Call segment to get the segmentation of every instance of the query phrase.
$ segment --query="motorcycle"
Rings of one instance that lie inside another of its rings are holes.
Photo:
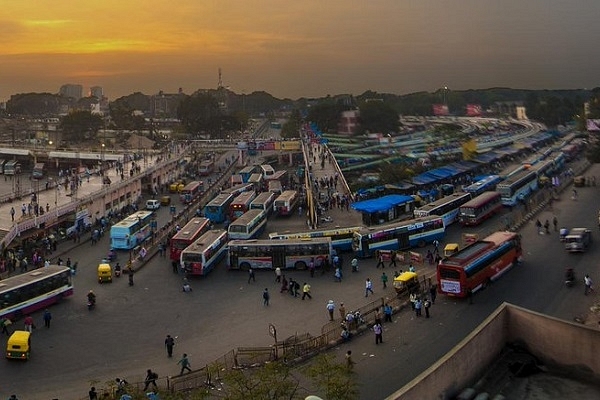
[[[121,267],[119,263],[117,263],[115,267],[115,277],[120,277],[121,275]]]
[[[575,283],[575,274],[573,268],[567,268],[565,274],[565,285],[568,287],[570,287],[574,285]]]
[[[107,255],[107,258],[109,262],[111,262],[115,261],[117,257],[116,252],[112,249],[111,248]]]
[[[88,299],[87,304],[88,311],[90,311],[95,308],[95,305],[96,301],[92,299]]]

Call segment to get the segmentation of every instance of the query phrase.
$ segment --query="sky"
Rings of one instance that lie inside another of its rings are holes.
[[[82,84],[85,95],[91,86],[101,86],[110,100],[136,92],[147,94],[178,92],[179,88],[189,95],[198,89],[217,88],[221,68],[223,85],[240,94],[265,91],[279,98],[319,97],[340,94],[360,94],[368,90],[384,93],[404,94],[420,91],[482,89],[492,87],[535,89],[589,89],[599,86],[600,48],[597,42],[600,37],[600,0],[304,0],[144,0],[0,0],[0,101],[7,101],[12,94],[35,92],[57,93],[62,84]]]

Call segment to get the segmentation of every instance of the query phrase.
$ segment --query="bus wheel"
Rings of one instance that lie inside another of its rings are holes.
[[[240,264],[240,269],[245,270],[249,270],[251,266],[250,265],[249,263],[245,262],[244,262]]]
[[[307,269],[307,264],[303,261],[297,261],[295,264],[295,269],[299,270],[303,270]]]

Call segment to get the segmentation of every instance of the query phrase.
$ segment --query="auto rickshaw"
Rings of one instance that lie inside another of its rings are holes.
[[[6,358],[11,359],[16,359],[27,360],[30,358],[31,344],[30,339],[31,333],[27,331],[16,330],[9,338],[7,343],[6,352]]]
[[[420,286],[417,273],[415,272],[406,271],[402,273],[394,279],[393,284],[395,290],[398,295],[405,293],[410,293],[419,290]]]
[[[585,185],[586,179],[585,181],[585,176],[577,176],[573,178],[573,183],[575,187],[584,187]]]
[[[167,195],[165,195],[161,197],[160,202],[162,206],[166,206],[170,205],[171,201],[171,197]]]
[[[98,271],[98,282],[101,283],[108,282],[112,282],[112,267],[107,263],[102,263],[98,265],[97,273]]]
[[[449,257],[458,252],[459,251],[459,247],[458,243],[448,243],[444,248],[444,257]]]

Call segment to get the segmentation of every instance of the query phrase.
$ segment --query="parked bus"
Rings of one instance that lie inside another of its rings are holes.
[[[283,192],[283,187],[280,181],[276,180],[269,180],[267,186],[268,193],[269,192],[273,193],[277,196],[281,195]]]
[[[319,231],[297,232],[280,234],[275,232],[268,235],[271,240],[290,239],[301,239],[312,238],[327,237],[331,238],[333,248],[337,251],[352,251],[352,241],[354,233],[360,231],[361,227],[342,227],[338,228]]]
[[[284,216],[292,214],[300,199],[297,191],[293,190],[286,190],[280,195],[275,199],[274,205],[274,209],[279,216]]]
[[[202,194],[203,190],[203,181],[192,181],[185,186],[180,192],[180,201],[185,204],[188,204],[194,201],[198,196]]]
[[[464,188],[464,191],[472,194],[473,198],[474,197],[478,196],[487,191],[494,191],[497,184],[501,182],[502,178],[498,175],[490,175]]]
[[[42,179],[45,175],[45,164],[43,163],[35,163],[32,173],[32,178],[37,180]]]
[[[239,175],[241,175],[242,181],[242,183],[247,183],[251,175],[255,173],[256,167],[254,166],[247,166],[240,170]]]
[[[437,267],[438,292],[457,297],[466,297],[480,289],[487,286],[518,263],[522,255],[520,235],[514,232],[496,232],[481,241],[477,241],[448,257],[441,260]]]
[[[370,227],[366,228],[362,226],[359,231],[353,233],[352,249],[358,257],[364,258],[374,256],[377,250],[406,250],[415,247],[421,247],[436,240],[441,240],[445,234],[445,227],[442,216],[427,216],[425,217],[403,221],[398,221],[393,224]]]
[[[252,184],[255,191],[261,191],[264,187],[264,180],[262,174],[257,173],[253,173],[249,178],[247,183]]]
[[[181,252],[180,260],[180,266],[186,274],[196,276],[205,276],[218,264],[220,260],[226,253],[228,239],[226,230],[215,229],[208,231],[201,236],[194,242]]]
[[[19,162],[15,160],[10,160],[12,161],[7,161],[4,166],[4,174],[9,176],[13,176],[19,174],[21,171],[21,166]]]
[[[229,193],[220,193],[207,204],[205,205],[204,209],[204,213],[205,217],[210,219],[214,223],[222,223],[228,218],[229,212],[229,207],[235,196]]]
[[[238,196],[236,196],[230,205],[229,216],[230,214],[230,222],[242,216],[246,212],[250,209],[250,205],[256,196],[256,192],[252,191],[241,192]]]
[[[208,218],[196,217],[190,220],[185,226],[170,239],[170,257],[171,261],[179,262],[181,253],[182,251],[210,229],[210,221]]]
[[[228,264],[230,269],[274,269],[278,267],[282,269],[306,269],[313,260],[315,267],[323,267],[326,263],[331,266],[332,248],[330,238],[312,238],[310,239],[255,240],[230,240],[228,248]]]
[[[278,170],[280,171],[275,171],[272,175],[264,177],[265,182],[268,184],[269,181],[274,180],[280,181],[283,185],[285,183],[284,180],[287,174],[287,171],[283,170]]]
[[[234,197],[238,195],[243,192],[249,191],[253,191],[253,185],[249,183],[242,183],[244,184],[239,184],[223,190],[222,191],[221,193],[225,193],[232,194]]]
[[[414,216],[417,218],[432,215],[436,215],[442,217],[444,221],[444,225],[448,226],[457,220],[459,210],[460,206],[471,200],[472,196],[471,193],[457,192],[428,204],[414,210]]]
[[[207,176],[214,172],[215,166],[215,165],[214,161],[210,160],[203,160],[200,164],[199,169],[198,171],[201,176]]]
[[[244,183],[241,175],[239,174],[232,174],[230,180],[230,184],[231,186],[238,185]]]
[[[69,267],[54,265],[37,269],[3,279],[0,288],[0,319],[5,317],[14,321],[15,320],[39,310],[44,309],[60,300],[73,294],[73,288],[71,280],[71,271]]]
[[[515,206],[519,200],[524,200],[527,196],[538,188],[538,183],[537,172],[530,170],[525,170],[509,177],[499,184],[497,186],[497,191],[500,192],[502,199],[502,204],[506,206]]]
[[[459,222],[464,225],[476,226],[502,209],[502,202],[500,192],[487,191],[466,203],[461,206],[459,210]]]
[[[232,239],[245,239],[243,240],[253,239],[259,236],[265,229],[267,222],[267,217],[263,210],[252,209],[248,211],[234,221],[229,224],[228,228],[229,238]]]
[[[113,249],[131,250],[145,241],[152,233],[151,225],[150,225],[153,215],[153,211],[138,211],[112,226],[110,231],[111,245]]]
[[[265,164],[260,166],[263,176],[266,179],[274,174],[275,172],[272,166],[268,164]]]
[[[268,217],[272,212],[274,203],[276,196],[273,192],[263,192],[258,195],[250,204],[250,209],[258,209],[264,211]]]

